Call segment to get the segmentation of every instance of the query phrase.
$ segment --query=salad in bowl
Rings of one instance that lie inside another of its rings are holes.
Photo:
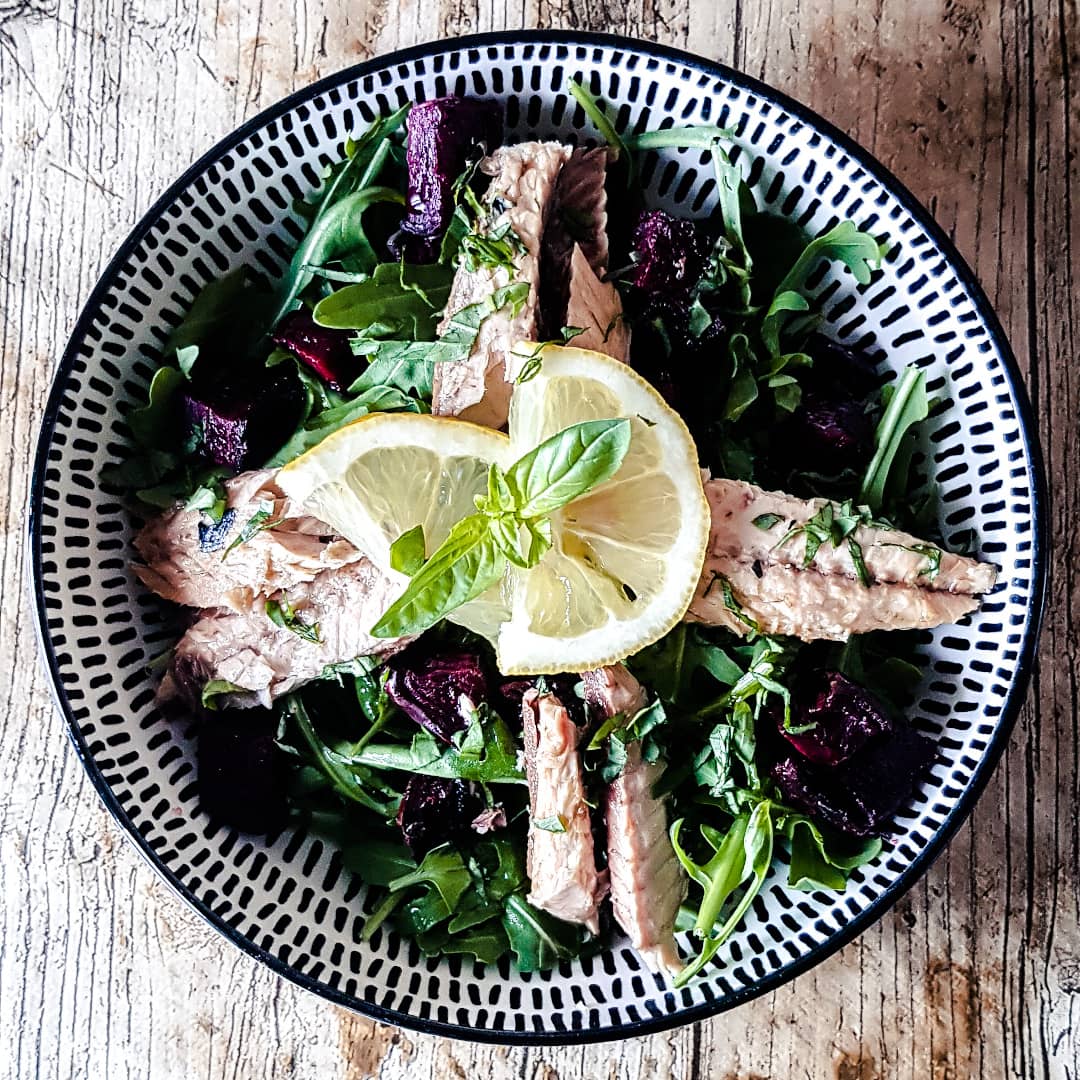
[[[890,252],[848,220],[812,238],[793,220],[759,209],[738,167],[737,138],[718,126],[664,127],[621,139],[601,104],[575,82],[569,91],[603,138],[589,147],[550,141],[504,142],[502,109],[490,100],[452,95],[403,106],[345,141],[341,158],[294,208],[303,231],[280,279],[239,268],[208,284],[172,333],[144,404],[126,414],[132,452],[102,473],[101,484],[126,494],[140,518],[134,572],[149,590],[188,613],[180,640],[155,662],[161,707],[198,720],[200,800],[212,815],[250,833],[297,821],[337,842],[375,900],[361,934],[402,933],[429,955],[461,954],[534,972],[626,939],[649,968],[680,987],[717,960],[778,860],[792,889],[838,890],[902,828],[896,819],[937,751],[906,719],[918,667],[917,632],[966,618],[995,585],[996,568],[946,548],[936,532],[936,492],[921,471],[914,433],[932,409],[923,372],[912,366],[890,382],[872,355],[824,336],[817,282],[833,261],[864,285]],[[645,205],[638,168],[652,150],[697,148],[715,170],[716,212],[696,221]]]

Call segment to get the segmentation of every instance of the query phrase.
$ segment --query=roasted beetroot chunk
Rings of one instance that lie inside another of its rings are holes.
[[[333,389],[341,390],[348,387],[358,375],[361,366],[351,352],[348,332],[322,327],[315,323],[309,310],[302,307],[285,315],[277,325],[270,336],[274,343],[290,351],[301,362],[311,369]]]
[[[203,807],[210,816],[244,832],[261,833],[272,831],[283,823],[286,811],[285,792],[286,767],[282,755],[275,742],[276,718],[234,711],[210,716],[199,729],[197,755],[199,796]]]
[[[887,738],[878,739],[840,765],[829,767],[792,756],[775,765],[771,773],[783,800],[817,820],[847,834],[862,837],[880,835],[888,830],[890,819],[910,795],[920,774],[935,757],[934,743],[909,728],[900,728]]]
[[[634,231],[633,242],[635,264],[632,283],[647,293],[670,298],[686,298],[701,276],[707,253],[707,244],[693,221],[675,218],[663,210],[650,210],[642,214]]]
[[[214,463],[237,471],[261,465],[283,442],[296,425],[302,404],[301,391],[294,371],[267,377],[260,372],[242,383],[219,385],[208,390],[190,390],[183,395],[182,406],[186,433],[193,451]]]
[[[502,126],[501,107],[495,102],[449,96],[413,105],[406,120],[408,185],[407,212],[397,233],[390,239],[389,246],[394,257],[412,263],[430,263],[438,257],[440,242],[454,211],[453,185],[480,144],[489,150],[498,144]]]
[[[812,366],[801,370],[799,376],[803,389],[802,401],[784,428],[785,437],[777,443],[783,455],[785,447],[790,466],[799,470],[808,461],[814,462],[813,471],[823,475],[835,475],[847,469],[861,472],[873,452],[876,415],[867,405],[867,400],[882,385],[874,361],[862,350],[840,344],[816,333],[810,337],[803,349],[812,359]]]
[[[797,729],[813,724],[811,730],[795,733],[784,728],[783,710],[776,711],[779,733],[804,757],[811,761],[829,765],[837,765],[847,760],[874,737],[891,733],[893,724],[882,705],[875,696],[837,671],[815,670],[801,679],[793,696],[790,727]]]
[[[486,698],[487,684],[478,654],[464,651],[454,651],[425,655],[420,649],[412,648],[390,661],[386,690],[390,700],[418,724],[444,743],[450,744],[454,734],[467,728],[469,712]]]
[[[420,860],[433,848],[445,842],[460,843],[472,835],[471,824],[482,809],[483,803],[471,786],[458,779],[413,775],[406,786],[396,819],[404,841],[416,859]]]

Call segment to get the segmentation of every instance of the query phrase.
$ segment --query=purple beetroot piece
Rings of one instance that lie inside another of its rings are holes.
[[[861,837],[880,835],[887,830],[888,822],[912,792],[919,775],[936,755],[933,742],[909,728],[899,728],[890,737],[875,740],[842,764],[830,767],[792,756],[775,765],[771,773],[784,802],[807,813],[811,817],[842,832]]]
[[[796,729],[813,724],[811,729],[796,734],[784,728],[783,709],[777,711],[777,726],[780,733],[801,755],[811,761],[827,765],[837,765],[847,760],[874,737],[890,733],[893,729],[893,723],[877,698],[867,690],[837,671],[815,670],[801,679],[793,696],[791,712],[791,727]]]
[[[461,709],[461,697],[465,696],[474,707],[486,698],[487,682],[477,654],[464,651],[454,651],[425,655],[417,649],[410,649],[390,661],[386,690],[390,700],[417,723],[441,741],[449,745],[454,734],[468,728],[467,712]]]
[[[470,837],[471,823],[484,807],[482,801],[469,785],[459,779],[433,777],[416,774],[412,776],[406,786],[396,819],[404,841],[416,859],[420,860],[433,848],[445,842],[460,842]]]
[[[647,293],[674,299],[686,299],[703,272],[707,249],[706,242],[692,221],[676,218],[662,210],[643,211],[633,234],[634,266],[633,284]]]
[[[351,352],[348,332],[319,326],[315,323],[309,310],[303,306],[285,315],[273,330],[270,340],[289,351],[301,362],[311,369],[333,389],[340,390],[349,386],[358,375],[361,367]]]
[[[207,719],[199,729],[197,754],[199,795],[202,805],[210,815],[244,832],[263,833],[273,830],[283,822],[286,810],[285,795],[286,768],[275,741],[276,721],[270,717],[226,712]]]
[[[194,450],[214,463],[237,471],[262,464],[282,443],[295,427],[302,404],[300,387],[293,372],[260,377],[232,385],[220,385],[210,390],[190,390],[183,395],[182,405],[185,430]]]
[[[389,247],[395,258],[414,263],[428,263],[437,259],[441,240],[454,211],[453,184],[464,170],[478,143],[491,149],[498,144],[502,126],[502,109],[496,102],[449,96],[413,105],[406,120],[408,185],[407,211],[399,230],[390,240]]]

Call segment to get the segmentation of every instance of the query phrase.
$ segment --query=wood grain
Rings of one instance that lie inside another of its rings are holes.
[[[578,1077],[868,1078],[1077,1077],[1080,1058],[1080,777],[1077,710],[1080,365],[1077,355],[1080,238],[1071,199],[1077,186],[1079,28],[1075,0],[617,0],[326,0],[201,0],[0,0],[0,523],[0,655],[6,676],[0,689],[0,1077],[229,1078]],[[111,252],[168,181],[237,123],[299,86],[361,58],[449,34],[534,25],[612,30],[687,48],[736,65],[797,96],[869,147],[928,205],[976,270],[1012,338],[1038,414],[1050,479],[1053,571],[1041,666],[1009,749],[974,814],[922,883],[877,926],[796,983],[710,1023],[624,1044],[531,1051],[480,1047],[393,1031],[337,1010],[277,979],[220,941],[167,890],[121,839],[84,777],[50,703],[26,612],[24,514],[33,442],[53,367],[80,308]]]

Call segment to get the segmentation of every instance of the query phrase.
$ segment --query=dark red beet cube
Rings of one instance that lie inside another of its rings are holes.
[[[389,241],[393,256],[415,263],[432,262],[437,258],[441,239],[454,211],[453,187],[479,143],[490,149],[499,143],[502,125],[502,109],[496,102],[449,96],[413,105],[406,120],[408,185],[407,211],[398,232]]]
[[[291,434],[299,418],[302,402],[302,392],[294,371],[275,374],[262,370],[243,383],[223,384],[204,391],[190,390],[183,395],[182,402],[186,433],[193,450],[214,463],[237,471],[261,465]]]
[[[784,802],[841,832],[860,837],[874,836],[887,832],[890,819],[911,794],[920,774],[935,757],[935,743],[911,729],[902,727],[886,738],[878,739],[840,765],[829,767],[792,756],[774,766],[772,774]]]
[[[406,786],[396,819],[404,841],[416,859],[421,860],[430,849],[447,842],[460,843],[470,838],[472,820],[484,809],[482,801],[469,784],[457,779],[432,777],[417,774],[412,776]]]
[[[633,244],[635,262],[633,284],[648,293],[674,298],[686,297],[701,276],[707,253],[707,244],[695,224],[689,220],[676,218],[661,209],[643,212],[634,231]]]
[[[207,718],[199,730],[197,755],[199,796],[203,807],[209,815],[244,832],[261,833],[272,831],[283,823],[287,809],[285,800],[286,770],[283,757],[275,742],[276,719],[233,711]]]
[[[352,353],[349,343],[349,332],[323,327],[315,323],[309,310],[302,307],[285,315],[273,330],[271,337],[274,343],[290,351],[301,362],[311,369],[332,388],[339,390],[347,388],[359,374],[363,366]]]
[[[805,758],[828,765],[835,765],[845,761],[862,748],[869,740],[893,731],[893,723],[878,699],[867,690],[837,671],[816,670],[803,677],[796,686],[791,709],[791,727],[797,729],[813,724],[811,729],[796,734],[784,727],[783,709],[776,711],[778,731]]]
[[[401,654],[390,662],[386,690],[391,701],[417,723],[441,741],[449,745],[454,734],[468,728],[467,712],[461,708],[463,695],[475,707],[486,698],[487,683],[478,654],[462,651],[455,651],[426,655],[414,648]]]

